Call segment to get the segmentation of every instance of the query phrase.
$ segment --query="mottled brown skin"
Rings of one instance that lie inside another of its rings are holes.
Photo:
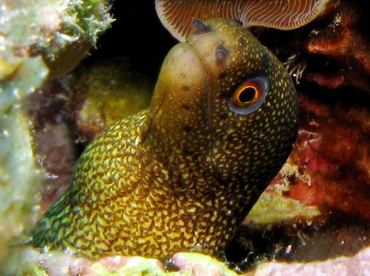
[[[180,43],[171,50],[164,62],[150,108],[116,123],[107,129],[88,147],[79,160],[71,187],[47,212],[31,231],[34,246],[59,251],[67,250],[93,259],[113,254],[138,255],[159,258],[181,251],[195,250],[208,254],[215,254],[224,249],[234,234],[243,219],[285,161],[292,148],[297,133],[297,103],[295,90],[291,80],[281,63],[244,28],[232,20],[213,19],[199,25],[189,36],[186,43]],[[262,76],[270,83],[266,98],[257,110],[246,115],[238,114],[231,110],[229,102],[236,88],[245,81],[256,76]]]

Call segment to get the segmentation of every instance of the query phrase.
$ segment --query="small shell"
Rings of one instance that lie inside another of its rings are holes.
[[[194,19],[205,20],[211,18],[225,18],[234,19],[242,22],[243,26],[262,26],[286,30],[298,28],[312,21],[321,13],[325,10],[326,5],[329,0],[232,0],[185,0],[181,1],[175,0],[156,0],[155,2],[158,15],[163,24],[170,32],[174,37],[183,42],[186,36],[191,30],[191,24]]]

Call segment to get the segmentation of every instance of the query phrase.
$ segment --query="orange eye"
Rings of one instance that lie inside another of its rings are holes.
[[[238,114],[246,115],[255,111],[261,106],[265,99],[268,91],[268,81],[266,77],[260,76],[247,80],[237,87],[230,99],[229,106],[232,111]]]
[[[241,107],[244,107],[251,104],[256,101],[261,93],[261,91],[259,91],[259,87],[257,87],[252,84],[247,83],[238,88],[234,93],[231,100],[232,100],[233,105]]]

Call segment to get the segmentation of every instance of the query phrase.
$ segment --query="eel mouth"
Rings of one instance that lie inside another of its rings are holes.
[[[207,125],[209,126],[210,134],[209,132],[210,138],[210,150],[209,155],[212,162],[211,166],[215,168],[216,167],[215,160],[215,155],[214,151],[215,141],[214,137],[216,132],[215,127],[214,121],[216,117],[213,111],[215,110],[214,103],[215,105],[215,97],[214,92],[216,88],[216,80],[211,71],[211,70],[204,61],[204,57],[202,55],[193,44],[189,40],[194,36],[204,35],[213,31],[212,27],[205,24],[199,20],[193,20],[193,26],[196,31],[191,36],[188,36],[186,44],[188,44],[191,49],[204,68],[205,76],[209,81],[209,85],[207,88],[207,100],[206,98],[207,103],[206,114],[208,121]]]

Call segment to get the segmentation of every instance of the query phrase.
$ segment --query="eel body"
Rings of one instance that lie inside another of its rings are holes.
[[[209,254],[216,254],[224,249],[251,208],[285,161],[293,146],[297,131],[297,99],[294,86],[284,67],[250,32],[235,21],[226,19],[211,19],[204,22],[197,20],[193,23],[194,29],[183,43],[179,43],[170,51],[163,64],[155,90],[150,108],[114,124],[104,131],[88,146],[77,164],[71,186],[66,192],[44,215],[31,231],[33,246],[45,249],[67,251],[93,259],[114,254],[137,255],[156,258],[168,256],[180,251],[197,251]]]

